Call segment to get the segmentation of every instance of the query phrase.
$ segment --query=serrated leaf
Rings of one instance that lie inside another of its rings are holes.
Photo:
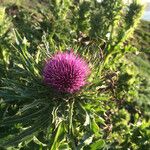
[[[27,139],[33,137],[37,132],[38,134],[39,130],[44,130],[45,126],[46,128],[50,118],[46,116],[44,117],[43,117],[39,120],[38,120],[36,124],[35,124],[31,127],[27,129],[19,134],[14,136],[13,138],[9,139],[9,141],[5,141],[7,142],[0,144],[4,147],[7,147],[15,145]]]
[[[22,116],[16,116],[7,118],[3,120],[1,125],[5,126],[4,125],[6,126],[11,125],[17,123],[24,123],[28,121],[28,120],[32,120],[34,118],[39,117],[39,115],[41,115],[45,114],[45,111],[47,111],[48,106],[44,107],[42,109],[38,110],[32,110],[34,111],[29,114]]]

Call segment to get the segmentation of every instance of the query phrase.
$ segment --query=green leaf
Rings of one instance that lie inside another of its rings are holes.
[[[86,110],[85,109],[86,113],[86,118],[84,124],[84,126],[86,126],[90,125],[90,117]]]
[[[47,109],[48,111],[48,106],[46,106],[41,109],[37,110],[33,110],[33,112],[29,111],[31,112],[26,115],[21,116],[17,116],[9,117],[3,120],[1,125],[6,126],[18,123],[26,123],[28,121],[32,120],[34,118],[38,118],[41,114],[41,116],[46,113]]]
[[[94,136],[94,134],[86,132],[85,133],[77,148],[78,149],[82,149],[86,146],[92,143]]]
[[[31,127],[25,130],[19,134],[14,136],[13,138],[9,139],[9,141],[6,141],[0,145],[4,146],[2,147],[7,147],[15,145],[32,137],[38,133],[39,131],[44,130],[47,126],[50,118],[46,115],[45,116],[41,118],[38,120],[36,121],[38,122]]]
[[[46,146],[48,146],[40,141],[39,140],[35,135],[33,138],[33,140],[35,143],[44,147]]]
[[[91,149],[89,150],[99,150],[103,148],[104,148],[105,144],[105,141],[101,139],[99,140],[98,140],[91,144],[90,147]]]
[[[99,131],[99,126],[97,124],[94,117],[93,119],[92,117],[91,124],[91,130],[96,134],[98,134],[100,130]]]

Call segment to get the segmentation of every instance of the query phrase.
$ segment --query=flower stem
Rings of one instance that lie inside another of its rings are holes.
[[[72,134],[72,124],[73,110],[74,104],[74,100],[71,100],[70,104],[69,107],[70,105],[69,110],[69,134]]]
[[[74,103],[74,99],[70,101],[69,110],[69,122],[68,131],[71,144],[73,150],[77,150],[74,140],[73,133],[73,129],[72,131],[73,125],[73,121],[72,123],[73,119],[73,113]]]

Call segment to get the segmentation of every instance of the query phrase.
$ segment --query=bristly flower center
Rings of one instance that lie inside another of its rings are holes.
[[[53,57],[47,61],[44,67],[43,72],[44,82],[48,85],[62,92],[72,93],[79,90],[80,88],[86,84],[86,79],[89,74],[90,70],[85,60],[76,55],[72,52],[69,53],[65,52],[60,52],[56,54]]]

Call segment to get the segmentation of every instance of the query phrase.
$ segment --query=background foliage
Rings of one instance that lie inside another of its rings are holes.
[[[150,104],[149,100],[150,96],[149,63],[149,43],[147,42],[149,38],[148,29],[149,31],[149,23],[143,22],[137,29],[133,35],[133,33],[139,22],[140,17],[144,7],[135,0],[130,5],[126,5],[120,0],[110,0],[99,3],[95,0],[91,1],[73,1],[68,0],[64,1],[59,0],[27,1],[10,1],[6,1],[1,4],[0,11],[0,84],[0,143],[1,149],[41,150],[52,149],[50,150],[79,149],[91,150],[108,149],[136,149],[147,150],[150,146],[150,129],[149,112]],[[42,69],[45,59],[50,56],[58,50],[64,51],[72,48],[82,56],[88,60],[92,73],[88,81],[90,83],[79,92],[73,95],[58,93],[43,84],[42,79]]]

